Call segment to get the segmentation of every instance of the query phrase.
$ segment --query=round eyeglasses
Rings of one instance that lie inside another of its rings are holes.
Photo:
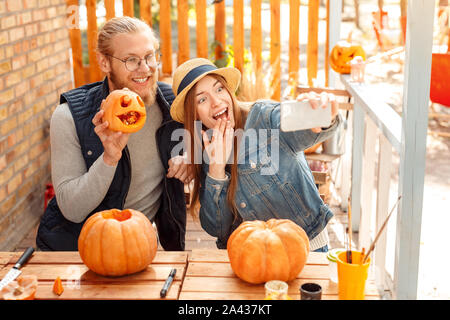
[[[141,65],[141,62],[144,60],[146,64],[149,68],[155,69],[159,66],[160,62],[161,54],[158,50],[157,52],[151,53],[147,55],[142,59],[138,57],[134,56],[129,57],[125,59],[122,59],[115,57],[111,55],[105,55],[114,58],[124,63],[127,70],[131,72],[135,71],[139,69]]]

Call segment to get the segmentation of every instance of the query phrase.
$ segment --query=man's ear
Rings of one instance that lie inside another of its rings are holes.
[[[98,52],[96,54],[98,63],[101,71],[105,74],[108,74],[111,70],[110,60],[104,55]]]

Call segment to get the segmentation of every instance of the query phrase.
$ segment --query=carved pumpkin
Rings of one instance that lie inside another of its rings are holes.
[[[108,121],[109,125],[109,129],[126,133],[131,133],[139,131],[144,126],[146,119],[146,111],[144,103],[139,95],[129,90],[114,90],[108,95],[102,108],[105,110],[103,121]]]
[[[364,49],[359,45],[353,44],[347,41],[339,41],[333,48],[330,55],[330,65],[332,69],[336,72],[344,74],[349,74],[351,71],[351,67],[350,63],[353,59],[353,58],[357,56],[361,56],[365,61],[366,55]]]
[[[309,240],[304,230],[299,226],[290,220],[286,219],[271,219],[266,222],[257,220],[253,221],[245,221],[233,232],[228,240],[227,245],[228,254],[232,269],[238,278],[253,284],[258,284],[273,280],[289,281],[295,279],[297,275],[301,272],[306,263],[309,252]]]
[[[20,275],[17,279],[12,281],[2,288],[0,292],[0,298],[7,300],[34,300],[38,282],[36,275]]]
[[[78,248],[80,256],[86,266],[97,274],[108,276],[118,276],[135,273],[144,269],[152,262],[156,254],[157,248],[157,239],[155,230],[147,217],[139,211],[128,209],[122,211],[117,209],[112,209],[96,213],[89,217],[83,226],[78,241]]]

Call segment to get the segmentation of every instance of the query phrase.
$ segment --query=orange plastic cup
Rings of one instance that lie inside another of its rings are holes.
[[[365,285],[368,275],[368,271],[370,263],[370,258],[368,258],[365,264],[359,264],[361,257],[361,252],[356,251],[352,251],[352,264],[347,263],[347,251],[343,251],[337,255],[338,283],[338,295],[340,300],[365,300]]]

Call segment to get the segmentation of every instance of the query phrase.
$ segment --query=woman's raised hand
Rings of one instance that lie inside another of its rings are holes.
[[[331,104],[331,117],[333,121],[338,113],[338,104],[334,94],[330,93],[322,92],[320,95],[312,90],[311,92],[300,94],[297,98],[298,101],[309,100],[310,104],[313,109],[322,108],[326,108],[329,101]],[[315,133],[319,133],[323,130],[319,127],[310,129]]]
[[[203,141],[209,160],[209,175],[214,178],[223,179],[226,177],[225,172],[225,168],[231,153],[233,145],[234,130],[231,126],[230,121],[218,119],[213,129],[213,134],[210,141],[206,132],[202,131]]]

